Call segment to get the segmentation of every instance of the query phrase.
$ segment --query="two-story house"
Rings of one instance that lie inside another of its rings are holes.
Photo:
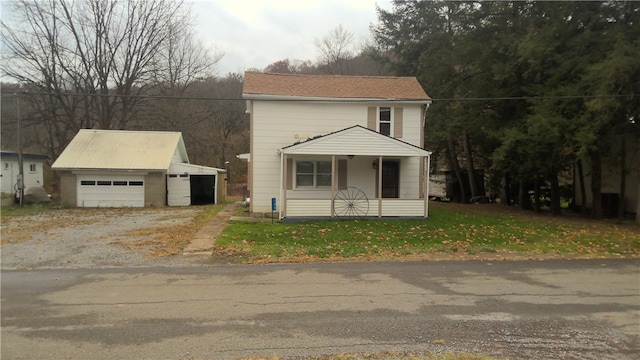
[[[424,150],[424,115],[431,101],[415,77],[317,76],[246,72],[243,93],[250,119],[250,154],[244,156],[249,162],[250,211],[265,214],[275,208],[281,218],[318,217],[428,217],[428,173],[430,152]]]

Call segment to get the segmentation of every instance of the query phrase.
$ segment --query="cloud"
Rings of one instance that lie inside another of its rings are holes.
[[[341,24],[348,31],[354,34],[358,43],[370,38],[370,24],[377,22],[376,2],[383,8],[390,9],[390,0],[246,0],[203,0],[194,2],[190,5],[197,17],[199,34],[210,49],[216,49],[226,54],[218,65],[219,73],[223,75],[230,72],[241,72],[249,68],[261,69],[274,62],[285,59],[298,60],[317,60],[317,53],[314,40],[319,39]]]

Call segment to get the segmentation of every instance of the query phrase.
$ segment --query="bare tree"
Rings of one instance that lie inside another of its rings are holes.
[[[348,61],[355,57],[354,42],[355,36],[347,30],[340,24],[321,39],[315,39],[315,44],[320,56],[320,62],[330,67],[334,74],[342,75],[348,73]]]
[[[274,73],[289,74],[314,74],[316,71],[315,66],[309,60],[303,61],[299,60],[295,60],[283,59],[270,64],[264,68],[264,72]]]
[[[198,162],[209,165],[221,167],[228,161],[232,163],[238,161],[234,155],[249,151],[248,144],[249,116],[245,113],[245,102],[240,100],[242,92],[243,79],[241,74],[229,74],[224,78],[217,79],[211,78],[200,81],[188,92],[195,93],[215,99],[210,101],[198,101],[192,102],[193,116],[190,121],[193,125],[184,128],[185,138],[194,146],[190,154],[198,158]]]
[[[220,58],[217,54],[212,59],[194,40],[192,29],[193,21],[189,11],[180,1],[90,0],[81,1],[65,0],[46,0],[42,1],[16,0],[2,23],[3,58],[2,67],[5,76],[12,78],[32,89],[32,100],[37,102],[42,111],[41,118],[48,130],[55,132],[56,141],[64,145],[80,128],[99,127],[105,129],[126,129],[142,101],[140,96],[161,82],[165,84],[186,84],[199,76],[205,76]]]

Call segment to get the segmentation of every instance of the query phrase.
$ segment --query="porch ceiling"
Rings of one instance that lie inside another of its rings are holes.
[[[428,156],[432,153],[419,147],[397,139],[383,135],[379,133],[358,125],[324,135],[319,136],[281,148],[279,151],[287,155],[349,155],[372,156],[395,156],[400,157],[423,156]]]

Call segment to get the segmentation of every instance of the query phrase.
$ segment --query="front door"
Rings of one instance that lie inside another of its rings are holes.
[[[396,160],[382,160],[382,198],[399,198],[399,172],[400,162]],[[376,197],[378,190],[378,180],[376,176]]]
[[[383,161],[382,178],[382,198],[399,198],[399,161]]]

